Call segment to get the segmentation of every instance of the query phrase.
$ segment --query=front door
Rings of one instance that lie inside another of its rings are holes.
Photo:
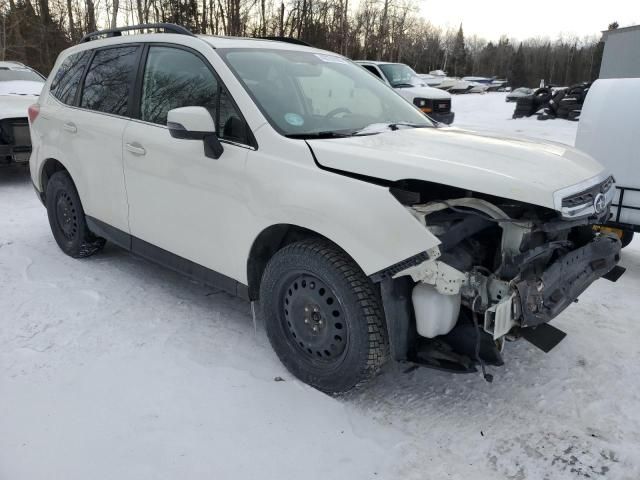
[[[127,125],[124,135],[124,160],[131,233],[134,237],[235,279],[242,278],[243,274],[231,253],[240,229],[248,220],[243,184],[244,172],[248,154],[253,150],[249,145],[247,127],[229,95],[206,60],[194,51],[179,47],[152,44],[148,49],[145,68],[140,88],[140,102],[138,116]],[[218,136],[225,147],[222,156],[216,160],[205,156],[203,141],[176,139],[171,136],[166,126],[167,112],[172,109],[185,106],[205,106],[214,118]]]

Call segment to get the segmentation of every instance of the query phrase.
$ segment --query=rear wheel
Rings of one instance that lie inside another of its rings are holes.
[[[363,383],[377,373],[388,357],[388,340],[379,298],[372,283],[354,262],[345,253],[326,241],[310,240],[293,243],[276,253],[267,266],[260,287],[260,310],[270,342],[283,364],[299,379],[327,393],[345,392]]]
[[[84,212],[75,185],[67,172],[59,171],[49,179],[46,189],[46,205],[50,226],[54,237],[59,247],[68,255],[75,258],[80,258],[92,255],[104,246],[105,240],[96,236],[88,229]]]

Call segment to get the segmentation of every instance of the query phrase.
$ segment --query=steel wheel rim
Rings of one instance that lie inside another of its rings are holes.
[[[282,283],[280,305],[282,325],[289,343],[307,359],[315,364],[332,365],[340,362],[346,355],[349,333],[345,319],[345,311],[344,307],[331,288],[322,280],[310,273],[305,272],[295,274]]]
[[[56,218],[58,226],[64,237],[68,240],[73,240],[77,234],[78,226],[77,212],[71,197],[67,192],[62,192],[57,196],[56,203]]]

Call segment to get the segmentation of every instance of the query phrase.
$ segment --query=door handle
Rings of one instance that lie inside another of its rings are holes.
[[[77,128],[75,124],[72,122],[68,122],[63,125],[63,128],[67,131],[71,133],[75,133],[77,132]]]
[[[135,155],[142,156],[146,154],[146,150],[139,144],[137,142],[135,143],[126,143],[125,148],[130,152]]]

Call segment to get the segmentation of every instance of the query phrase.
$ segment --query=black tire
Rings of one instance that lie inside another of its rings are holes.
[[[568,112],[568,117],[567,115],[568,120],[577,121],[579,121],[581,110],[572,110]]]
[[[547,106],[552,97],[552,93],[550,89],[546,88],[539,88],[534,92],[533,96],[536,105],[539,109]]]
[[[628,246],[632,241],[634,237],[634,232],[629,230],[624,230],[621,239],[621,247],[624,248]]]
[[[377,374],[389,356],[389,344],[380,300],[373,284],[351,258],[331,243],[321,240],[306,240],[290,244],[276,253],[269,262],[263,275],[260,287],[260,312],[271,344],[281,361],[291,373],[304,382],[326,393],[335,394],[346,392],[361,385]]]
[[[64,253],[74,258],[81,258],[89,256],[103,248],[105,240],[96,236],[88,229],[83,208],[75,186],[67,171],[59,171],[49,179],[46,189],[46,205],[50,226],[54,237],[58,245]]]

